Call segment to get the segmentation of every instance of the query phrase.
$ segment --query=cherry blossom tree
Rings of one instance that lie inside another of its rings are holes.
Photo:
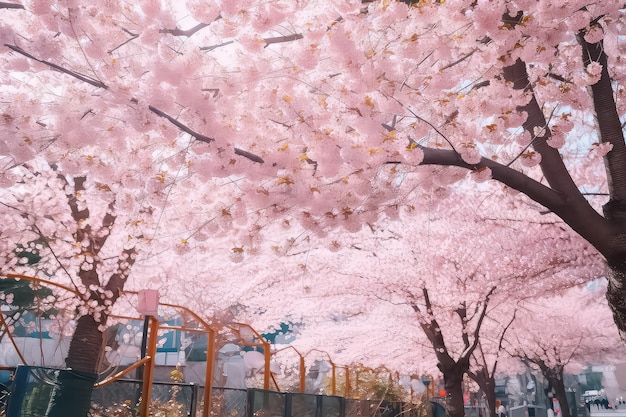
[[[86,177],[76,177],[71,182],[57,174],[55,168],[44,171],[29,172],[23,169],[22,190],[14,194],[4,193],[5,220],[12,217],[21,217],[22,221],[9,228],[9,236],[15,237],[21,257],[8,256],[7,267],[12,267],[14,272],[32,272],[33,268],[28,262],[20,266],[20,259],[37,256],[42,267],[48,269],[48,275],[65,275],[76,295],[68,301],[77,310],[75,331],[65,364],[74,372],[70,375],[62,374],[58,383],[63,387],[55,398],[49,415],[85,414],[90,404],[90,398],[104,346],[103,334],[110,308],[122,293],[130,268],[135,261],[134,239],[130,238],[116,246],[106,245],[117,220],[113,201],[105,205],[101,199],[97,210],[93,214],[86,199],[87,189],[98,185],[89,183]],[[45,204],[45,199],[58,200],[57,194],[65,194],[66,210],[61,212],[57,201],[53,210],[30,205]],[[106,197],[106,186],[98,196]],[[34,199],[31,194],[37,190],[41,192]],[[60,298],[67,299],[67,293]],[[21,228],[19,232],[12,227]],[[81,391],[85,395],[76,395]]]
[[[469,373],[485,385],[493,380],[497,361],[487,370],[486,359],[477,365],[472,359],[488,352],[486,347],[495,342],[496,346],[489,348],[492,356],[498,354],[501,346],[495,334],[509,327],[515,305],[522,300],[555,291],[559,288],[588,280],[586,276],[603,273],[600,264],[585,270],[585,265],[595,265],[591,260],[578,257],[588,245],[559,224],[520,222],[516,228],[513,219],[473,219],[466,214],[472,211],[469,206],[458,210],[457,217],[434,218],[424,222],[387,228],[382,235],[395,237],[382,240],[375,239],[359,246],[359,251],[366,253],[351,261],[348,253],[342,254],[343,262],[341,266],[326,259],[312,259],[306,267],[312,274],[318,264],[329,264],[333,270],[320,273],[335,276],[335,282],[328,282],[320,289],[313,287],[311,292],[333,294],[346,304],[346,294],[371,300],[366,304],[358,303],[354,322],[370,322],[369,316],[382,317],[383,322],[394,322],[395,334],[401,334],[417,327],[422,336],[414,341],[422,350],[425,345],[432,351],[421,359],[422,365],[432,363],[429,374],[436,366],[442,374],[447,395],[446,405],[451,416],[464,415],[462,386],[464,376]],[[561,231],[546,234],[555,238],[536,242],[537,230],[555,228]],[[389,352],[386,357],[388,363],[396,363],[390,359],[395,343],[387,342],[382,346]],[[483,230],[489,233],[489,239],[476,240],[475,234]],[[361,335],[353,343],[370,346]],[[371,260],[366,272],[362,266],[365,255]],[[346,339],[355,339],[354,332],[344,334]],[[366,334],[378,333],[376,339],[385,334],[374,330]],[[494,325],[508,314],[508,321]],[[495,382],[490,391],[494,397]],[[318,333],[314,340],[321,340]],[[588,256],[596,256],[592,250]],[[406,360],[406,354],[399,357]]]
[[[611,322],[611,314],[600,290],[584,286],[570,289],[558,296],[527,301],[524,306],[520,306],[516,319],[505,339],[505,347],[508,352],[533,368],[540,371],[554,391],[554,395],[560,404],[562,416],[570,417],[570,406],[567,402],[564,372],[578,373],[590,363],[612,363],[623,359],[623,347],[618,333]],[[571,319],[574,310],[576,319]]]
[[[502,374],[500,363],[505,362],[505,369],[509,372],[516,367],[510,367],[510,363],[502,348],[502,344],[508,330],[515,319],[515,310],[510,319],[501,313],[494,317],[487,316],[484,335],[479,340],[477,346],[472,355],[472,362],[467,374],[481,389],[485,398],[488,412],[491,417],[496,417],[497,413],[496,400],[496,377],[499,373]]]
[[[132,4],[106,3],[95,6],[72,0],[26,0],[22,3],[0,3],[3,85],[0,183],[15,196],[3,208],[2,252],[7,258],[2,273],[15,269],[14,247],[36,238],[61,236],[66,250],[55,257],[72,260],[71,266],[59,261],[58,280],[71,279],[86,304],[79,311],[79,323],[90,322],[91,348],[96,351],[109,300],[113,304],[137,259],[207,251],[218,245],[237,262],[281,247],[269,234],[279,226],[288,231],[301,227],[322,236],[335,229],[355,232],[382,220],[407,218],[424,210],[420,196],[491,188],[497,202],[508,192],[553,219],[558,216],[604,256],[610,269],[608,295],[618,328],[626,330],[624,235],[623,137],[621,122],[624,90],[619,85],[623,71],[621,28],[624,17],[621,3],[573,1],[547,5],[534,2],[490,1],[422,2],[412,5],[391,1],[291,1],[262,3],[252,0],[201,2],[138,1]],[[84,355],[85,364],[73,363],[78,371],[92,373],[97,355]],[[158,275],[133,282],[139,287],[167,279],[165,266]],[[491,178],[509,188],[482,183]],[[428,179],[437,172],[436,187]]]
[[[431,344],[438,361],[437,365],[444,378],[444,384],[447,394],[447,407],[450,415],[459,416],[464,415],[464,407],[462,387],[465,374],[470,374],[472,359],[480,353],[477,347],[482,346],[485,332],[489,327],[484,325],[490,307],[497,295],[502,296],[499,290],[509,293],[512,287],[507,288],[507,280],[511,276],[501,276],[501,280],[495,280],[491,274],[495,268],[479,264],[474,264],[457,253],[458,259],[448,250],[448,255],[435,267],[439,272],[435,280],[424,284],[419,295],[419,286],[412,290],[405,289],[408,303],[415,313],[417,321]],[[526,279],[531,278],[534,273],[527,265],[517,267],[509,266],[512,275],[519,274]],[[476,377],[483,376],[485,368],[480,368],[473,375],[478,380],[485,383],[491,379]],[[481,248],[485,256],[494,259],[498,258],[497,254]],[[541,268],[539,274],[546,273],[546,268]],[[492,314],[497,314],[497,309],[493,309]],[[468,243],[463,247],[472,247]],[[564,267],[559,264],[556,269]],[[458,299],[455,304],[452,299]]]

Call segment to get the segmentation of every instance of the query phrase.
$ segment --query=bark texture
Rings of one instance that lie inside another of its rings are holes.
[[[59,385],[55,391],[46,417],[86,417],[90,407],[94,383],[97,379],[98,366],[103,344],[103,335],[98,329],[98,323],[90,316],[83,316],[78,321],[76,329],[71,341],[66,362],[68,370],[61,372],[59,378]]]
[[[563,367],[559,366],[550,368],[544,364],[539,366],[543,374],[550,384],[554,391],[555,398],[559,401],[562,417],[571,417],[570,409],[567,398],[563,375]]]

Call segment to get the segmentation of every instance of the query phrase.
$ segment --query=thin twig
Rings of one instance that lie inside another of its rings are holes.
[[[80,40],[79,40],[74,27],[74,20],[72,16],[71,17],[72,9],[73,8],[68,8],[68,14],[70,26],[78,47],[80,49],[81,53],[83,56],[87,65],[88,65],[95,77],[92,79],[100,81],[101,82],[102,81],[97,78],[97,74],[82,46]]]
[[[461,57],[455,61],[441,68],[441,70],[445,70],[450,68],[462,62],[473,55],[477,50],[477,49],[472,50],[472,51]]]
[[[234,43],[234,42],[232,39],[231,41],[227,41],[220,44],[204,47],[200,47],[200,50],[203,51],[212,51],[220,47],[228,45]]]
[[[407,108],[408,111],[412,113],[415,118],[425,123],[430,126],[433,130],[447,142],[451,148],[455,153],[459,154],[458,152],[448,138],[430,122],[423,118],[419,116],[414,112],[411,109]]]
[[[537,139],[545,139],[550,135],[549,124],[550,120],[552,119],[557,107],[555,106],[550,115],[545,125],[541,127],[542,131],[541,130],[542,136],[538,136],[533,134],[533,136],[530,142],[510,161],[505,165],[508,167],[510,166],[517,160],[534,144]]]
[[[130,42],[137,38],[140,35],[131,32],[125,29],[123,29],[124,32],[131,36],[131,37],[114,48],[108,51],[108,53],[112,53],[113,52]]]

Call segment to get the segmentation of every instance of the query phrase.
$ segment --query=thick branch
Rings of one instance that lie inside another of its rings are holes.
[[[5,44],[5,46],[18,53],[27,57],[50,67],[73,77],[89,84],[98,88],[108,89],[108,86],[102,82],[98,80],[76,72],[67,69],[51,62],[40,59],[32,55],[25,51],[21,48],[15,45]]]
[[[454,363],[454,359],[449,355],[439,324],[433,315],[432,305],[427,288],[422,288],[426,310],[426,317],[422,320],[418,320],[425,334],[431,343],[433,347],[439,362],[448,366],[452,363]],[[417,312],[416,305],[412,305],[415,311]]]
[[[524,112],[528,115],[522,127],[530,134],[533,139],[532,146],[541,156],[540,166],[545,177],[548,183],[553,190],[557,191],[565,196],[569,199],[584,199],[570,175],[558,150],[547,144],[547,141],[552,135],[548,127],[546,118],[532,90],[528,76],[525,63],[518,58],[515,63],[503,69],[505,79],[513,84],[513,88],[519,90],[523,90],[532,95],[531,99],[526,105],[516,108],[520,113]],[[542,129],[542,134],[535,137],[535,128]]]
[[[602,42],[591,44],[587,43],[581,33],[579,40],[583,48],[583,62],[586,66],[594,62],[602,64],[601,79],[591,87],[596,117],[600,133],[600,139],[602,143],[609,143],[614,147],[605,157],[607,176],[610,195],[610,200],[626,205],[626,147],[623,132],[615,102],[612,81],[609,76],[607,59]]]
[[[25,8],[22,4],[10,3],[4,2],[0,2],[0,8],[7,9],[25,9]]]
[[[469,336],[467,332],[467,309],[464,301],[461,303],[462,307],[457,308],[455,312],[458,316],[461,322],[462,328],[462,339],[464,344],[464,348],[467,349],[470,345]]]
[[[417,145],[424,153],[423,165],[455,166],[471,170],[479,170],[483,168],[489,168],[492,174],[492,178],[512,188],[521,192],[536,202],[544,206],[561,218],[574,230],[587,240],[606,256],[616,249],[610,244],[611,231],[610,226],[606,220],[590,206],[585,199],[568,200],[566,196],[548,187],[516,170],[483,157],[477,165],[470,165],[463,161],[457,153],[451,150],[431,148]]]
[[[89,217],[89,209],[86,207],[82,209],[79,208],[78,197],[81,191],[85,191],[84,184],[87,177],[76,177],[74,180],[74,192],[67,195],[68,200],[68,204],[72,213],[72,217],[77,224],[77,230],[75,236],[76,242],[82,242],[87,235],[86,228],[90,227],[89,225],[83,226],[83,224]],[[65,181],[65,177],[59,175],[59,178],[63,178]]]
[[[260,157],[247,151],[242,150],[238,148],[234,148],[235,155],[239,155],[247,158],[254,162],[260,163],[264,163],[264,160]]]
[[[165,33],[170,34],[174,36],[182,36],[189,37],[206,27],[210,25],[206,23],[200,23],[192,28],[185,30],[179,28],[171,29],[162,29],[158,31],[161,33]]]
[[[264,43],[265,41],[266,47],[272,44],[288,42],[296,40],[303,39],[303,35],[298,33],[295,34],[268,38],[263,38]]]
[[[152,106],[148,106],[149,110],[161,117],[165,118],[171,123],[182,131],[189,134],[196,139],[207,143],[211,143],[214,139],[201,134],[194,131],[171,116],[160,110]]]
[[[452,150],[425,147],[421,145],[416,146],[423,151],[424,155],[422,165],[430,165],[453,166],[459,167],[474,171],[484,168],[489,168],[492,172],[492,178],[510,187],[526,194],[535,201],[543,205],[553,211],[559,210],[559,208],[565,204],[564,200],[557,192],[516,170],[486,158],[482,158],[478,164],[471,165],[462,160],[458,153]]]
[[[94,242],[94,248],[97,254],[103,246],[110,235],[110,232],[115,222],[116,217],[113,213],[115,209],[115,201],[113,200],[108,204],[108,209],[103,218],[101,227],[100,228],[93,238]]]
[[[288,42],[296,40],[303,39],[303,34],[295,34],[275,37],[265,38],[260,39],[265,43],[265,48],[272,44]],[[201,51],[212,51],[218,48],[234,43],[235,41],[231,40],[218,44],[209,46],[201,47],[200,48]]]
[[[149,106],[149,110],[161,117],[165,118],[182,131],[203,142],[210,143],[216,139],[211,138],[201,134],[194,131],[171,116],[160,110],[152,106]],[[236,155],[242,156],[247,158],[254,162],[260,163],[264,163],[264,160],[260,157],[252,153],[238,148],[233,148]]]
[[[136,249],[134,248],[125,249],[118,260],[118,268],[119,272],[114,273],[109,279],[104,289],[112,292],[113,294],[111,301],[115,302],[118,297],[122,295],[125,284],[131,269],[135,262],[136,256]]]

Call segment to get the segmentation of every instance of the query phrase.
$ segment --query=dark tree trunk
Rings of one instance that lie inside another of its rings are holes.
[[[566,391],[562,379],[561,382],[558,386],[553,386],[555,390],[555,397],[559,402],[561,410],[561,417],[571,417],[571,415],[568,400],[566,395]]]
[[[432,305],[427,287],[422,289],[424,308],[415,303],[410,305],[416,313],[424,319],[419,321],[421,327],[433,347],[438,363],[437,365],[444,377],[444,385],[446,392],[446,409],[449,417],[465,417],[463,390],[463,379],[465,375],[469,374],[470,358],[478,345],[480,330],[487,311],[489,300],[496,288],[492,287],[487,293],[483,302],[475,307],[478,319],[475,324],[475,328],[471,331],[464,325],[468,322],[467,307],[463,302],[454,312],[464,326],[460,336],[466,348],[460,358],[454,359],[448,352],[441,329],[440,325],[432,314]]]
[[[448,375],[444,374],[444,385],[446,392],[446,407],[449,417],[464,417],[465,415],[463,393],[462,387],[463,375],[449,374]]]
[[[560,152],[546,143],[551,134],[547,128],[540,137],[533,138],[532,149],[541,155],[540,167],[547,184],[535,180],[505,164],[486,158],[473,165],[465,163],[455,150],[420,147],[424,154],[423,165],[456,166],[473,170],[487,167],[491,169],[493,179],[521,192],[554,213],[598,250],[605,258],[609,267],[609,286],[607,298],[622,339],[626,342],[626,144],[624,133],[614,97],[614,83],[610,76],[608,61],[602,41],[594,44],[587,43],[582,32],[578,38],[583,50],[582,59],[584,66],[594,61],[603,65],[600,80],[591,86],[592,95],[600,142],[612,145],[612,150],[604,157],[609,195],[609,200],[603,207],[603,217],[592,207],[573,180],[562,159]],[[526,68],[526,63],[518,58],[513,64],[503,69],[504,78],[512,83],[512,89],[524,90],[531,95],[530,102],[516,110],[527,113],[523,128],[534,137],[534,128],[548,125],[542,106],[534,95]]]
[[[46,417],[85,417],[90,409],[91,397],[93,390],[93,385],[99,375],[71,370],[61,370],[57,380],[57,384]]]
[[[79,317],[76,329],[71,341],[66,361],[67,367],[78,371],[92,373],[97,373],[100,356],[103,345],[103,334],[97,327],[101,324],[89,315]]]
[[[482,367],[478,372],[474,373],[470,372],[469,375],[478,385],[484,393],[487,403],[488,411],[490,417],[497,417],[496,406],[496,398],[495,389],[496,385],[495,378],[489,374],[488,370]]]
[[[444,388],[446,392],[446,410],[449,417],[464,417],[465,415],[463,392],[463,381],[464,375],[469,371],[469,363],[466,361],[451,363],[450,366],[442,366],[441,361],[438,366],[443,375],[444,381]]]
[[[74,334],[70,343],[66,364],[69,370],[61,372],[59,379],[59,385],[54,393],[47,417],[86,417],[90,407],[93,385],[97,378],[98,363],[102,352],[103,340],[102,332],[98,329],[99,323],[91,316],[82,316],[78,321]]]
[[[493,387],[489,389],[490,390],[484,392],[487,404],[489,415],[491,417],[497,417],[496,406],[495,382],[496,381],[493,381]]]
[[[606,296],[608,301],[608,304],[612,311],[614,320],[618,328],[622,340],[626,341],[626,255],[625,258],[622,262],[613,262],[609,261],[609,265],[607,277],[608,279],[608,284]]]
[[[552,368],[547,368],[541,367],[543,375],[548,381],[554,390],[556,398],[559,402],[561,410],[561,417],[571,417],[569,406],[567,398],[563,375],[563,371],[562,367]]]
[[[86,189],[87,178],[83,176],[74,177],[71,183],[66,176],[59,173],[57,178],[65,184],[64,190],[73,220],[76,222],[76,229],[73,234],[74,241],[81,243],[82,251],[80,256],[85,256],[85,263],[88,253],[94,260],[88,269],[82,263],[77,272],[81,283],[89,292],[89,308],[99,307],[101,317],[97,320],[91,315],[84,315],[79,318],[71,340],[66,360],[67,369],[59,370],[56,384],[45,417],[86,417],[89,411],[95,382],[98,376],[99,365],[104,351],[104,337],[99,325],[106,322],[108,305],[113,305],[122,293],[130,270],[135,261],[136,251],[134,247],[124,248],[117,260],[117,267],[113,273],[104,279],[99,274],[100,261],[98,255],[105,245],[116,220],[115,211],[115,195],[112,194],[108,209],[98,225],[94,219],[90,219],[89,209],[79,197]],[[54,165],[50,167],[56,170],[58,166]],[[109,293],[106,299],[102,296]],[[97,292],[93,287],[101,289]],[[83,296],[78,294],[79,300]],[[106,281],[106,286],[101,282]]]

